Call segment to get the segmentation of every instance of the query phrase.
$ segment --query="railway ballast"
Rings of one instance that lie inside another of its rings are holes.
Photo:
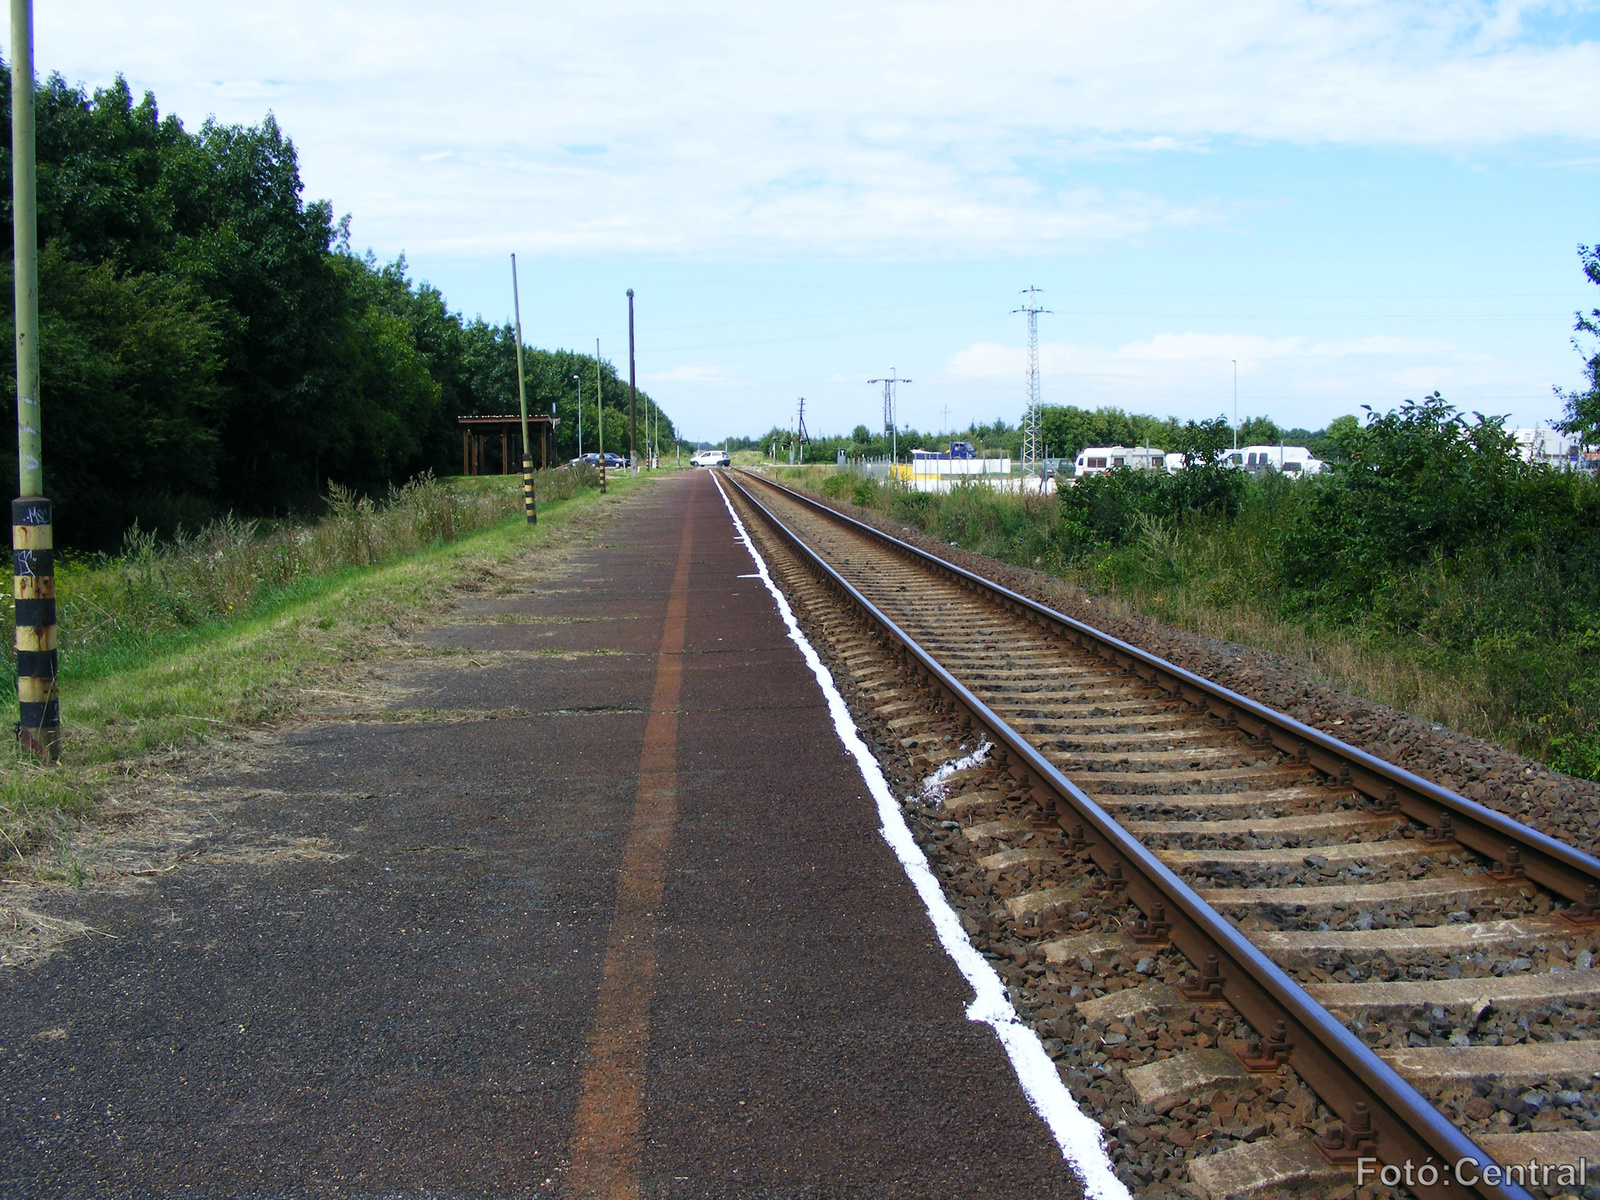
[[[1582,851],[770,481],[744,472],[725,476],[772,566],[843,682],[882,758],[899,761],[908,814],[975,943],[995,960],[1080,1103],[1100,1118],[1123,1179],[1146,1196],[1173,1189],[1214,1196],[1287,1191],[1338,1194],[1391,1182],[1418,1196],[1579,1195],[1585,1187],[1559,1168],[1600,1159],[1600,975],[1591,969],[1600,941],[1600,863]],[[945,764],[922,795],[913,782]]]

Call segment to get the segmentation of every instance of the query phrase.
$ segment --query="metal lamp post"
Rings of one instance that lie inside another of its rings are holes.
[[[578,414],[577,437],[577,455],[581,459],[583,454],[582,445],[582,431],[583,409],[581,395],[581,377],[575,374],[570,377],[577,385],[577,410]]]
[[[1237,359],[1233,359],[1234,391],[1233,450],[1238,451],[1238,386]]]

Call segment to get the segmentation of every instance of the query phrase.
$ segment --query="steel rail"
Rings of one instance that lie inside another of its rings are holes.
[[[1110,888],[1124,892],[1148,917],[1160,906],[1172,944],[1197,966],[1215,954],[1222,974],[1221,995],[1258,1030],[1266,1032],[1282,1021],[1291,1051],[1288,1061],[1325,1104],[1349,1125],[1357,1104],[1365,1105],[1371,1118],[1374,1159],[1397,1166],[1433,1162],[1442,1169],[1437,1186],[1412,1185],[1411,1191],[1422,1197],[1493,1197],[1497,1200],[1533,1200],[1521,1186],[1486,1184],[1480,1171],[1475,1186],[1459,1184],[1451,1167],[1466,1158],[1483,1167],[1495,1161],[1332,1015],[1131,834],[809,546],[741,482],[729,475],[729,481],[826,587],[855,605],[901,649],[902,658],[998,745],[1001,764],[1026,789],[1044,788],[1064,801],[1083,822],[1087,853],[1107,876]],[[1056,620],[1078,627],[1082,625],[970,573],[916,550],[915,557],[938,563]],[[912,551],[916,549],[782,487],[778,489],[830,517]]]
[[[1452,840],[1506,867],[1505,875],[1522,876],[1574,902],[1581,914],[1597,899],[1588,890],[1600,887],[1600,859],[1270,708],[910,544],[781,485],[762,478],[761,482],[957,582],[976,589],[1018,614],[1048,626],[1148,680],[1257,738],[1268,736],[1276,748],[1345,783],[1380,810],[1399,812],[1438,833],[1441,842]]]

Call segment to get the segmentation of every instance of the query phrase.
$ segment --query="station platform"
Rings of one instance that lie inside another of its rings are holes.
[[[233,839],[312,850],[253,863],[206,855],[140,889],[88,899],[77,917],[105,933],[0,979],[0,1195],[1048,1198],[1083,1194],[990,1027],[966,1019],[971,990],[937,941],[924,908],[879,832],[876,808],[707,471],[634,489],[595,538],[527,588],[465,601],[459,620],[428,631],[427,644],[459,653],[423,660],[393,678],[390,719],[328,719],[291,732],[250,768],[219,771],[191,785],[224,798]]]

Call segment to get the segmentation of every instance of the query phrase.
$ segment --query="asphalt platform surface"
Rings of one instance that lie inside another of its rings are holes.
[[[44,963],[0,975],[0,1196],[209,1196],[1078,1197],[1081,1193],[1043,1124],[1029,1109],[993,1032],[964,1018],[969,993],[884,842],[867,791],[705,471],[639,489],[597,541],[576,548],[570,573],[517,594],[464,602],[461,623],[431,630],[431,642],[486,652],[433,662],[400,704],[441,709],[530,711],[516,719],[391,722],[331,720],[289,733],[263,769],[213,775],[196,786],[260,792],[229,812],[236,829],[277,845],[315,838],[336,858],[191,865],[126,896],[86,894],[74,916],[113,936],[77,940]]]

